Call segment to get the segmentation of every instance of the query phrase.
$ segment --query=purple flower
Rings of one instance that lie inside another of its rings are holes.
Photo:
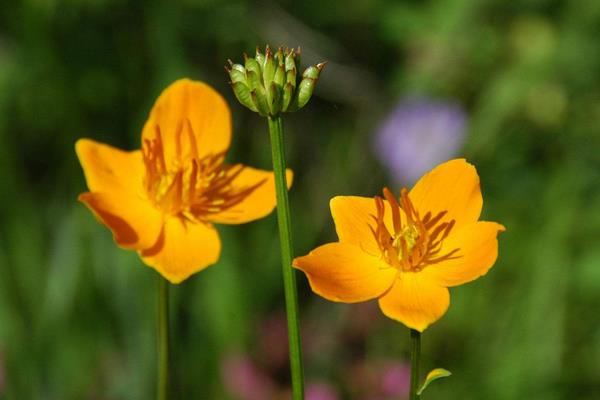
[[[374,147],[376,155],[392,176],[396,183],[408,186],[412,185],[420,176],[435,166],[456,156],[464,142],[465,136],[467,117],[462,108],[456,103],[440,101],[424,98],[409,97],[402,100],[380,127],[374,139]]]

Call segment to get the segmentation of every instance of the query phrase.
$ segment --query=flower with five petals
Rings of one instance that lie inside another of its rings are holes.
[[[449,287],[460,285],[486,274],[496,260],[498,251],[497,235],[506,229],[496,222],[479,221],[483,203],[478,176],[474,167],[462,159],[455,159],[439,165],[421,178],[411,190],[402,189],[398,199],[387,188],[383,190],[384,197],[369,198],[350,196],[339,196],[332,199],[330,205],[339,241],[318,247],[307,255],[294,259],[294,266],[305,272],[313,291],[329,300],[350,303],[378,299],[380,309],[387,316],[421,332],[445,313],[449,305]]]
[[[79,198],[94,214],[98,220],[112,231],[116,243],[122,248],[136,250],[145,264],[151,266],[172,283],[177,283],[218,261],[222,244],[213,223],[238,224],[262,218],[271,212],[276,204],[273,173],[239,164],[225,164],[224,160],[231,138],[231,119],[229,109],[225,101],[214,89],[204,83],[183,79],[172,83],[157,99],[143,128],[141,150],[127,152],[89,139],[80,139],[76,144],[76,151],[84,172],[89,192],[82,193]],[[288,183],[292,173],[288,170]]]

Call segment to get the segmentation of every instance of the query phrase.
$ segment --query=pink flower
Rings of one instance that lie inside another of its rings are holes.
[[[307,385],[306,392],[305,396],[306,400],[339,400],[340,398],[337,392],[330,384],[324,383],[313,383]]]
[[[238,400],[259,400],[272,399],[276,397],[276,389],[275,384],[269,376],[260,368],[246,355],[231,355],[222,362],[221,369],[222,381],[228,393]]]

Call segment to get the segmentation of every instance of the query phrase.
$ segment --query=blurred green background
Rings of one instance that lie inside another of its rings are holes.
[[[234,120],[234,143],[228,159],[271,169],[266,122],[234,101],[223,67],[227,59],[241,60],[242,52],[252,53],[256,44],[302,46],[304,64],[328,60],[314,98],[303,111],[286,117],[288,163],[297,172],[291,198],[296,254],[304,254],[317,245],[336,239],[327,201],[337,194],[376,195],[384,185],[394,186],[389,168],[379,162],[371,142],[380,125],[403,97],[412,94],[460,104],[468,117],[466,142],[458,153],[476,164],[482,180],[485,218],[503,223],[508,229],[500,238],[500,258],[487,277],[452,291],[451,307],[445,317],[427,330],[423,338],[424,368],[445,367],[455,374],[427,389],[426,399],[600,399],[600,15],[600,2],[555,0],[337,1],[310,0],[255,3],[241,0],[125,1],[109,0],[2,1],[0,21],[0,399],[151,399],[154,393],[156,272],[142,265],[135,253],[117,249],[110,235],[75,198],[87,188],[73,148],[77,138],[88,137],[127,149],[139,148],[140,130],[155,97],[173,80],[186,76],[211,83],[229,100]],[[249,388],[243,397],[235,386],[261,383],[230,383],[242,374],[236,360],[243,359],[248,380],[257,379],[284,398],[288,380],[285,363],[269,352],[286,347],[280,329],[283,300],[275,215],[240,227],[219,226],[224,248],[219,263],[172,289],[174,385],[177,399],[252,399]],[[380,382],[384,365],[407,361],[408,330],[382,316],[375,305],[332,304],[311,293],[304,276],[298,274],[307,382],[326,386],[341,399],[387,399]]]

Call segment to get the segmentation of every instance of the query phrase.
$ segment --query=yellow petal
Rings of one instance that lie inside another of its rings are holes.
[[[440,254],[445,254],[455,249],[460,249],[456,254],[459,258],[448,260],[425,267],[422,272],[430,279],[442,286],[450,287],[460,285],[476,279],[481,276],[485,275],[495,262],[498,254],[498,246],[497,235],[505,230],[504,226],[494,222],[479,221],[475,223],[464,226],[457,231],[453,231],[444,241]]]
[[[144,126],[142,133],[142,140],[155,138],[159,127],[164,149],[164,155],[168,166],[175,159],[183,159],[195,152],[198,157],[225,152],[229,148],[231,136],[231,118],[229,109],[223,97],[207,84],[187,79],[182,79],[173,83],[164,90],[156,101]]]
[[[82,193],[78,199],[88,206],[98,220],[112,231],[115,242],[122,247],[132,249],[140,249],[147,248],[155,244],[162,228],[162,214],[147,201],[135,195],[116,191],[112,192],[94,193],[88,192]]]
[[[456,227],[477,221],[480,215],[483,203],[481,194],[479,177],[474,166],[462,159],[454,159],[439,165],[420,179],[409,193],[410,198],[422,217],[429,211],[434,216],[441,211],[448,211],[443,220],[455,220]]]
[[[245,194],[239,202],[235,202],[233,206],[214,214],[209,214],[206,218],[212,222],[228,224],[239,224],[249,222],[264,217],[272,212],[276,205],[276,198],[274,176],[272,171],[261,170],[248,167],[244,167],[242,171],[231,183],[232,188],[231,193]],[[288,190],[292,185],[293,175],[292,171],[288,169],[286,172]]]
[[[359,248],[346,243],[330,243],[319,247],[305,256],[296,258],[293,262],[293,266],[305,272],[309,280],[312,290],[316,293],[329,300],[350,303],[364,301],[380,296],[388,289],[393,282],[397,271],[383,261],[364,252]]]
[[[407,272],[401,274],[395,282],[391,289],[379,299],[379,305],[383,313],[387,316],[402,323],[408,327],[422,332],[431,324],[439,319],[446,311],[449,305],[449,293],[447,288],[441,287],[428,280],[420,272]]]
[[[144,167],[140,151],[126,152],[111,146],[88,139],[81,139],[76,142],[76,152],[83,169],[89,191],[96,192],[122,192],[135,193],[141,191],[143,186]]]
[[[337,234],[340,242],[350,244],[358,247],[373,256],[378,256],[381,252],[370,227],[375,227],[375,221],[373,217],[377,215],[374,199],[370,198],[355,196],[336,196],[330,200],[330,210],[335,223]],[[384,199],[385,211],[385,223],[389,231],[393,233],[392,226],[391,209],[387,201]]]
[[[179,283],[193,274],[217,262],[220,254],[221,246],[220,240],[217,232],[212,225],[203,223],[193,223],[178,217],[168,217],[165,222],[163,230],[156,244],[152,247],[139,252],[143,262],[154,268],[164,277],[172,283]]]

